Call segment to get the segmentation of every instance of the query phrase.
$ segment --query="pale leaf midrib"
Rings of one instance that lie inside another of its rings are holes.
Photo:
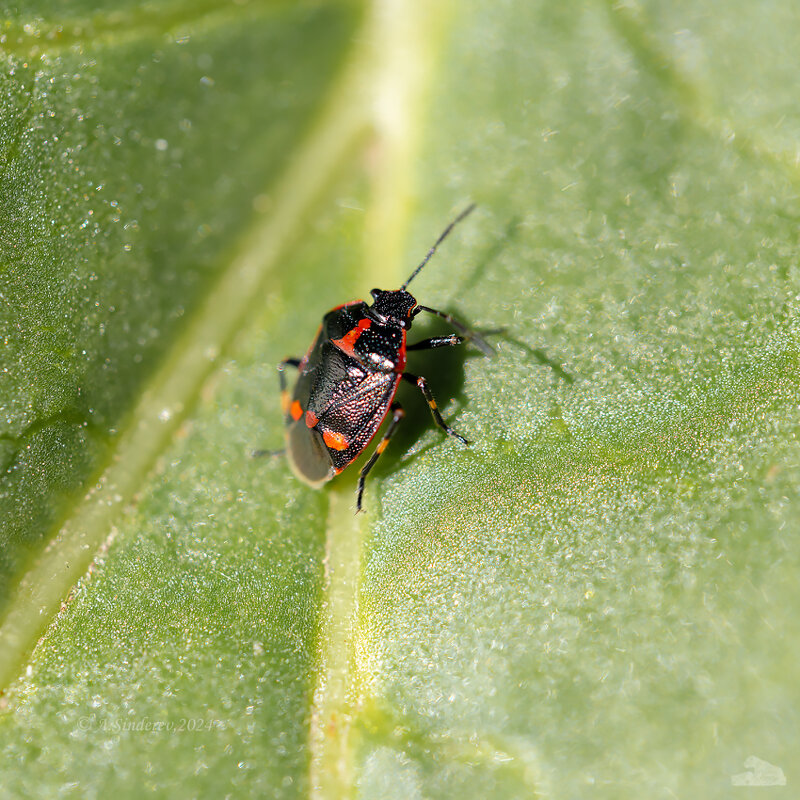
[[[370,96],[377,156],[371,175],[362,272],[377,287],[387,278],[399,285],[409,268],[400,261],[410,209],[426,97],[435,73],[434,59],[441,47],[450,5],[446,0],[431,1],[376,0],[373,6],[370,33],[374,53]],[[311,797],[317,800],[338,800],[354,795],[356,779],[356,721],[371,690],[378,654],[369,649],[359,614],[359,597],[365,541],[369,523],[365,515],[354,516],[353,476],[331,487],[326,540],[326,555],[317,670],[309,736]],[[366,507],[369,514],[379,513],[380,504],[367,487]]]

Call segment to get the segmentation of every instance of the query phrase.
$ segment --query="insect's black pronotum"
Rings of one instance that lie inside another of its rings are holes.
[[[357,493],[357,511],[361,510],[365,478],[383,452],[404,415],[403,409],[394,399],[400,381],[404,380],[418,387],[428,404],[436,424],[447,434],[468,445],[467,440],[445,423],[424,377],[405,372],[406,352],[458,345],[468,340],[489,357],[494,351],[483,338],[447,313],[419,304],[406,289],[454,227],[474,209],[471,204],[448,225],[422,261],[397,291],[371,290],[372,304],[359,300],[334,308],[325,315],[314,341],[302,359],[288,358],[279,364],[282,405],[285,416],[288,459],[294,473],[307,484],[317,488],[344,470],[367,446],[387,416],[391,416],[391,421],[372,455],[361,470]],[[423,311],[438,316],[451,324],[455,332],[406,345],[406,337],[416,316]],[[287,366],[298,368],[299,376],[291,396],[287,387],[285,371]]]

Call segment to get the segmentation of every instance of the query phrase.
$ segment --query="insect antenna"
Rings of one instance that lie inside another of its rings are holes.
[[[444,230],[435,243],[428,252],[422,262],[416,268],[405,282],[401,285],[400,290],[404,291],[408,285],[417,275],[430,259],[436,251],[439,246],[449,234],[456,225],[466,217],[475,209],[476,205],[473,203],[461,212]]]

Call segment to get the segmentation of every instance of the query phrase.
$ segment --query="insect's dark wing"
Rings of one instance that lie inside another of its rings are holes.
[[[316,489],[335,475],[335,470],[328,451],[320,434],[308,422],[314,419],[306,416],[309,405],[327,399],[314,396],[315,385],[319,383],[320,376],[325,374],[322,352],[323,345],[327,341],[324,320],[312,344],[299,365],[299,374],[290,399],[285,410],[285,428],[287,456],[291,469],[297,477]]]
[[[331,478],[358,455],[380,425],[400,376],[370,375],[358,361],[344,353],[331,342],[331,338],[341,338],[356,326],[367,306],[358,301],[327,313],[314,341],[300,364],[300,370],[285,417],[288,459],[293,470],[300,479],[313,486],[318,486]],[[383,407],[380,400],[388,390],[389,398]],[[378,412],[377,420],[370,420],[367,415]],[[370,431],[365,435],[362,431],[365,426]]]
[[[363,322],[367,306],[360,301],[340,307],[326,314],[315,339],[299,366],[299,375],[285,415],[288,457],[293,470],[298,477],[313,486],[319,486],[339,472],[358,456],[375,434],[386,414],[400,379],[400,373],[371,369],[352,352],[347,351],[350,336],[354,344],[364,329]]]
[[[313,487],[317,488],[332,478],[336,473],[332,460],[321,436],[316,430],[309,428],[306,424],[303,418],[291,422],[286,428],[287,454],[289,463],[296,476]]]
[[[320,434],[336,472],[341,471],[362,452],[381,425],[398,386],[400,375],[392,372],[367,372],[358,361],[332,346],[329,353],[325,344],[326,375],[335,376],[335,382],[318,393],[328,397],[328,401],[313,411],[319,419],[314,429]]]

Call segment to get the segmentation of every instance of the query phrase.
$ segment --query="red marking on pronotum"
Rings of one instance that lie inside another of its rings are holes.
[[[371,320],[367,319],[360,319],[356,327],[351,330],[343,337],[336,340],[332,340],[332,343],[349,355],[354,355],[354,347],[356,342],[363,332],[371,326]]]

